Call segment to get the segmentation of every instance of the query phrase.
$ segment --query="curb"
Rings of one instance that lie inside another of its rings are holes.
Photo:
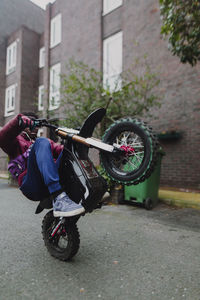
[[[200,209],[200,193],[196,192],[187,192],[175,191],[164,189],[159,189],[159,199],[163,202],[169,205],[174,205],[174,206],[191,208]]]
[[[0,173],[0,179],[9,179],[9,175],[6,173]]]

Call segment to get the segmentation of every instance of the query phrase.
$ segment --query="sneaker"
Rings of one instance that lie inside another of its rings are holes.
[[[63,192],[60,194],[54,199],[53,204],[53,213],[54,217],[69,217],[81,214],[85,212],[85,210],[83,206],[74,202],[69,198],[65,192]]]

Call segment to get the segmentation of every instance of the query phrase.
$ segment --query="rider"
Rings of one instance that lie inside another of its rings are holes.
[[[22,113],[24,114],[19,114],[7,123],[0,131],[0,146],[5,153],[8,154],[9,159],[8,168],[13,177],[17,179],[21,191],[26,197],[32,200],[40,200],[47,196],[51,195],[53,198],[53,213],[55,217],[69,217],[83,213],[85,210],[81,204],[77,204],[71,200],[62,188],[59,182],[59,177],[58,170],[59,164],[62,154],[63,146],[54,142],[51,140],[43,137],[37,138],[38,129],[34,120],[38,117],[33,113]]]

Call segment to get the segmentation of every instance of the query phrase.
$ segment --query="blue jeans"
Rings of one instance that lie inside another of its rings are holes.
[[[31,149],[28,160],[27,173],[24,177],[22,185],[20,188],[23,194],[28,198],[35,201],[41,200],[46,197],[55,192],[61,189],[59,181],[59,175],[58,170],[62,153],[62,151],[55,163],[52,154],[50,142],[46,138],[42,138],[37,138]]]

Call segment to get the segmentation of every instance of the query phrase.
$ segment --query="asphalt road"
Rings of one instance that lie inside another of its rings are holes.
[[[81,237],[81,245],[78,253],[71,262],[62,262],[51,257],[44,246],[41,234],[41,222],[44,214],[34,215],[36,204],[24,198],[18,189],[8,186],[6,180],[0,180],[0,197],[1,201],[0,216],[1,223],[0,246],[0,300],[49,299],[55,299],[62,300],[95,299],[150,300],[181,299],[200,300],[200,211],[189,209],[175,209],[161,205],[151,211],[130,206],[105,206],[101,209],[87,215],[79,220],[78,224]]]

